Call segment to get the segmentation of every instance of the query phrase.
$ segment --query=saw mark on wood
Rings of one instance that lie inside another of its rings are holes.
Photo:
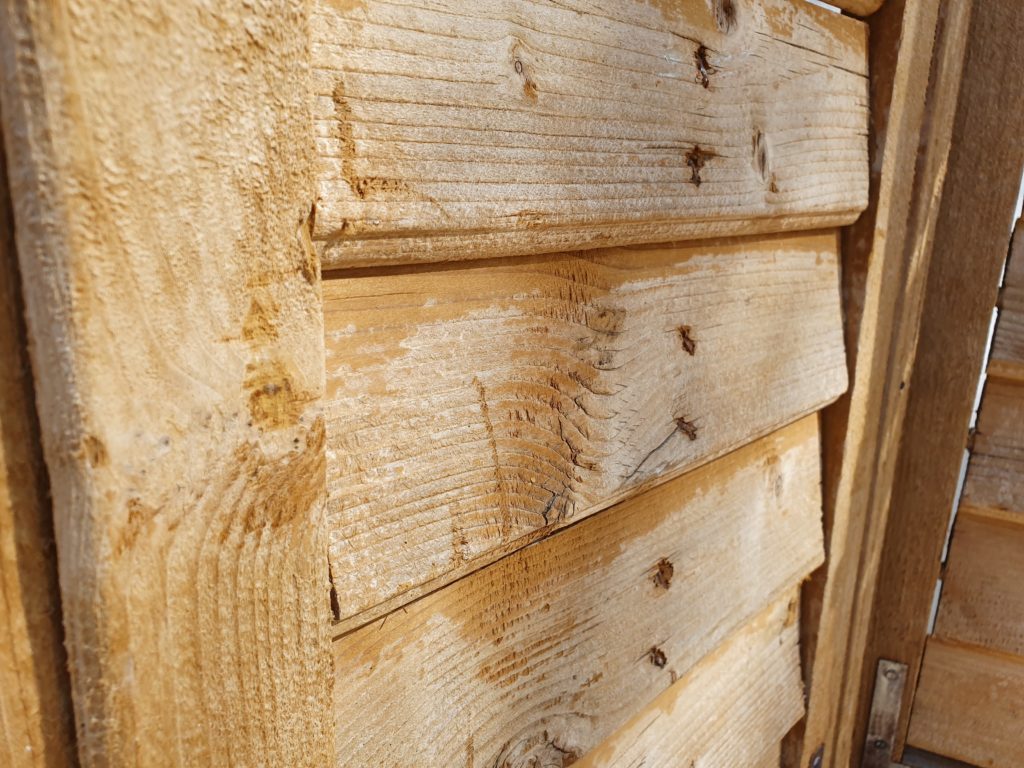
[[[361,176],[356,169],[356,145],[352,126],[353,114],[345,93],[344,80],[338,79],[332,92],[337,128],[337,137],[341,145],[341,166],[343,179],[357,196],[364,200],[377,193],[390,193],[408,190],[404,181],[378,176]]]
[[[493,463],[499,500],[499,506],[501,518],[498,522],[502,541],[507,540],[511,533],[511,520],[508,499],[508,493],[497,446],[495,432],[486,393],[485,387],[478,377],[474,376],[473,381],[478,393],[478,401],[486,430]]]

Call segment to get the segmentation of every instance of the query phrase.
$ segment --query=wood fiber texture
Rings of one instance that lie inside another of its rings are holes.
[[[971,457],[964,489],[964,503],[979,507],[988,507],[1012,511],[1020,514],[1024,523],[1024,380],[1007,380],[992,376],[988,379],[979,411]]]
[[[944,573],[941,599],[934,633],[946,639],[979,645],[1024,657],[1024,568],[1024,515],[977,510],[962,506],[957,515],[956,528]]]
[[[1024,219],[1018,219],[1007,262],[1003,285],[999,295],[999,319],[994,338],[988,373],[1003,378],[1024,381],[1024,223]]]
[[[503,768],[567,764],[590,750],[775,600],[781,599],[822,560],[817,419],[813,415],[678,479],[668,482],[515,553],[335,641],[336,766],[372,765],[384,768],[461,765]]]
[[[740,766],[747,768],[779,768],[779,742],[804,712],[803,690],[798,647],[798,590],[793,589],[787,597],[773,604],[737,632],[592,751],[573,764],[577,768],[676,768],[689,765]]]
[[[327,268],[386,262],[479,258],[730,234],[816,228],[850,223],[867,204],[867,38],[864,23],[794,0],[573,0],[378,2],[319,0],[313,16],[314,113],[321,171],[315,232]]]
[[[1024,751],[1020,737],[1021,720],[1024,715],[1024,658],[932,637],[927,641],[907,739],[909,745],[985,768],[1017,768],[1024,763]]]
[[[61,768],[74,763],[75,749],[68,674],[64,649],[51,507],[39,433],[25,327],[4,153],[0,144],[0,764],[9,768]]]
[[[19,255],[36,378],[43,441],[52,489],[63,610],[81,761],[86,766],[324,766],[330,759],[329,589],[324,530],[324,425],[317,406],[323,389],[323,335],[318,262],[311,244],[308,221],[315,196],[309,88],[309,32],[306,2],[247,0],[208,2],[7,0],[0,4],[0,87]]]
[[[712,459],[819,408],[839,395],[846,386],[835,235],[821,233],[682,245],[609,250],[395,272],[360,274],[326,281],[328,487],[332,569],[340,618],[365,620],[572,521],[580,519],[644,487]]]

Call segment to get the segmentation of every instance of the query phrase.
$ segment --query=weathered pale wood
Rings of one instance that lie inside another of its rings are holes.
[[[944,638],[969,643],[1024,656],[1024,515],[999,513],[962,506],[958,512],[956,526],[949,557],[944,573],[942,593],[935,631]]]
[[[927,246],[934,231],[934,215],[927,204],[942,187],[944,165],[938,160],[948,148],[949,126],[940,119],[923,135],[938,2],[890,0],[871,18],[871,187],[869,211],[843,236],[844,317],[852,380],[850,392],[823,418],[823,459],[825,463],[825,515],[828,564],[806,594],[805,669],[810,670],[808,714],[804,731],[793,736],[804,741],[795,763],[803,768],[820,752],[826,766],[856,763],[864,734],[854,735],[854,726],[866,722],[867,710],[856,714],[846,702],[846,680],[859,680],[865,661],[873,675],[875,661],[862,658],[864,625],[859,623],[865,597],[871,595],[877,551],[888,505],[893,458],[903,418],[903,389],[913,360],[923,284],[931,251]],[[925,179],[915,186],[918,153],[923,144]],[[940,97],[930,102],[940,116],[949,106]]]
[[[964,490],[964,502],[974,506],[999,508],[1019,512],[1024,522],[1024,382],[991,377],[986,384],[977,422],[971,457]]]
[[[324,475],[323,423],[316,406],[323,384],[323,337],[318,268],[307,225],[314,197],[312,120],[309,111],[308,22],[305,2],[113,0],[6,0],[0,4],[3,118],[30,336],[45,453],[51,479],[64,617],[82,762],[87,766],[324,766],[331,759],[328,577],[323,523]]]
[[[0,765],[10,768],[60,768],[73,764],[75,753],[70,691],[64,649],[52,519],[29,364],[4,153],[0,143]]]
[[[955,83],[933,91],[935,104],[944,92],[957,100],[952,147],[945,162],[948,182],[931,204],[938,219],[934,254],[929,271],[920,343],[912,376],[907,379],[908,411],[899,453],[873,608],[859,620],[871,628],[868,644],[858,653],[869,666],[882,657],[906,663],[910,668],[898,737],[905,736],[912,695],[929,625],[935,586],[957,486],[1002,264],[1006,256],[1015,203],[1024,164],[1024,147],[1019,128],[1004,116],[1024,112],[1024,5],[1014,0],[994,0],[989,2],[944,4],[949,39],[958,34],[966,51],[962,73]],[[861,718],[870,698],[870,681],[862,677],[859,711]],[[957,15],[966,16],[969,23],[955,22]]]
[[[817,418],[813,416],[545,539],[335,641],[337,766],[499,766],[560,765],[587,752],[806,574],[822,559]]]
[[[373,273],[326,281],[328,474],[333,573],[340,618],[386,608],[466,572],[549,531],[605,507],[638,488],[700,464],[823,406],[846,388],[834,233],[646,247],[485,262],[437,270]]]
[[[851,222],[867,201],[867,40],[863,23],[796,0],[625,0],[376,2],[319,0],[313,19],[316,129],[321,165],[315,235],[322,242],[325,266],[335,267],[384,262],[457,259],[559,251],[584,247],[832,226]]]
[[[608,738],[573,765],[582,768],[677,768],[681,766],[742,766],[750,768],[779,768],[778,743],[788,730],[803,714],[803,688],[799,663],[797,613],[799,593],[794,589],[734,634]]]
[[[1021,739],[1021,723],[1024,716],[1024,658],[932,637],[928,639],[911,718],[907,744],[985,768],[1019,768],[1024,762],[1024,743]]]

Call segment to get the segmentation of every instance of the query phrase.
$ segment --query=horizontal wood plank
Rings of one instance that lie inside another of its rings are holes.
[[[337,766],[496,766],[563,765],[594,747],[774,600],[782,596],[822,560],[817,420],[813,415],[706,466],[551,536],[334,642]]]
[[[815,410],[842,393],[846,383],[839,302],[835,235],[821,233],[668,247],[645,247],[355,276],[325,282],[329,515],[332,529],[331,557],[339,617],[368,616],[445,582],[565,524],[604,508],[636,489],[698,465]]]
[[[640,0],[564,0],[377,2],[319,0],[312,21],[316,132],[321,163],[315,233],[327,268],[396,261],[443,260],[551,252],[586,247],[833,226],[852,222],[867,203],[867,37],[865,24],[797,0],[691,0],[651,3]]]
[[[803,685],[799,661],[797,615],[798,591],[793,591],[750,622],[602,743],[573,765],[579,768],[676,768],[683,766],[744,766],[750,768],[779,768],[779,742],[803,714]]]
[[[1021,724],[1024,720],[1024,658],[973,646],[958,644],[933,637],[928,640],[910,722],[908,743],[915,747],[986,768],[1018,768],[1024,764],[1024,742],[1020,737]]]
[[[1024,513],[1024,381],[992,377],[987,382],[978,416],[977,427],[964,492],[965,503],[979,507],[989,507]]]
[[[942,594],[935,632],[945,638],[984,646],[997,650],[1024,655],[1024,567],[1024,515],[987,514],[982,510],[960,507],[950,553],[943,580]]]
[[[1016,225],[999,300],[1000,313],[994,338],[989,369],[990,375],[1024,380],[1024,224],[1020,218]]]

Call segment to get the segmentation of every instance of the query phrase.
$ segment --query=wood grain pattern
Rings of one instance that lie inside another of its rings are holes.
[[[940,194],[928,202],[938,219],[934,252],[926,286],[921,338],[912,375],[907,381],[907,417],[896,470],[875,599],[870,615],[871,635],[864,656],[869,666],[879,657],[905,662],[910,668],[899,734],[905,734],[916,673],[923,653],[950,515],[957,494],[959,477],[1000,275],[1005,260],[1024,160],[1019,128],[1006,122],[1003,115],[1024,110],[1024,51],[1018,43],[1024,33],[1024,5],[1014,0],[996,0],[988,2],[941,4],[948,38],[964,48],[962,71],[949,85],[934,89],[930,105],[952,97],[956,103],[951,149],[943,163],[947,181]],[[863,719],[870,701],[871,676],[863,674],[858,719]],[[1006,75],[995,81],[987,76],[994,68]],[[883,14],[895,0],[887,0]]]
[[[876,661],[880,656],[914,665],[923,645],[935,580],[912,583],[925,570],[937,570],[992,306],[992,293],[1005,249],[1023,149],[1017,128],[1002,119],[1007,104],[1022,109],[1019,3],[946,3],[889,1],[872,17],[873,116],[877,150],[872,166],[880,170],[874,213],[853,227],[844,242],[844,265],[854,266],[852,280],[843,280],[859,298],[843,304],[859,335],[848,410],[834,422],[825,418],[826,514],[834,509],[823,617],[817,643],[826,656],[815,658],[803,766],[820,745],[836,764],[857,760],[868,717]],[[996,82],[985,75],[994,66],[1013,75]],[[965,254],[970,254],[970,281],[965,281]],[[941,20],[932,55],[937,10]],[[914,689],[912,669],[907,690]]]
[[[994,513],[962,506],[958,512],[954,536],[944,574],[942,592],[935,633],[947,639],[969,643],[1024,656],[1024,567],[1024,516]]]
[[[61,768],[75,764],[75,748],[70,689],[63,642],[52,515],[35,406],[32,377],[29,362],[4,152],[0,143],[0,764],[9,768]]]
[[[1018,512],[1024,517],[1024,382],[993,377],[987,381],[977,421],[973,447],[964,490],[964,503],[980,507],[990,507]]]
[[[988,374],[1002,378],[1024,381],[1024,220],[1018,219],[1008,258],[1003,285],[999,295],[999,318],[993,342]]]
[[[955,643],[933,637],[928,640],[910,722],[909,745],[985,768],[1019,768],[1024,762],[1024,745],[1020,738],[1020,726],[1024,718],[1024,661],[1021,657]]]
[[[340,617],[372,618],[385,600],[404,601],[554,529],[599,510],[639,488],[695,466],[821,407],[845,389],[835,235],[823,233],[752,240],[612,250],[356,276],[326,281],[328,481],[332,532],[331,557]]]
[[[817,421],[813,415],[685,476],[666,483],[524,549],[334,642],[337,765],[412,766],[466,765],[505,768],[560,764],[583,755],[792,586],[822,559]]]
[[[0,95],[34,370],[45,454],[51,480],[63,610],[81,760],[86,767],[324,766],[330,759],[329,591],[324,530],[324,427],[316,406],[323,388],[323,335],[318,266],[307,225],[314,197],[312,120],[309,112],[308,9],[304,0],[183,0],[170,7],[161,0],[3,0],[0,4]]]
[[[800,600],[796,589],[786,598],[772,605],[721,645],[606,740],[572,765],[582,768],[677,768],[681,766],[743,766],[747,768],[779,768],[779,741],[803,714],[803,687],[799,662],[797,614],[794,609]]]
[[[315,113],[321,172],[315,232],[327,267],[539,253],[596,246],[833,226],[853,221],[867,202],[867,40],[863,23],[796,0],[680,0],[652,3],[630,0],[511,1],[341,2],[319,1],[313,18]]]

